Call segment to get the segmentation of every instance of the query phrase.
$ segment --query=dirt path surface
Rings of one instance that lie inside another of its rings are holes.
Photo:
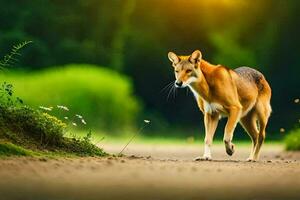
[[[300,199],[300,153],[287,153],[283,151],[281,146],[265,145],[262,151],[262,162],[250,163],[244,161],[248,155],[250,147],[245,145],[237,146],[236,152],[233,157],[226,156],[223,145],[214,146],[213,151],[215,160],[210,161],[195,162],[191,159],[201,154],[201,148],[195,145],[143,145],[131,144],[124,153],[129,157],[117,158],[112,157],[102,158],[50,159],[24,158],[12,158],[0,160],[0,199],[101,199],[147,199],[151,200],[162,199],[280,199]],[[112,153],[119,152],[123,145],[104,144],[105,150]]]

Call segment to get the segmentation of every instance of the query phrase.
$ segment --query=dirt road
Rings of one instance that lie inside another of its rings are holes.
[[[237,144],[236,154],[232,157],[226,156],[223,145],[214,146],[213,150],[215,161],[193,162],[192,159],[201,154],[201,148],[195,145],[143,145],[131,144],[125,152],[130,157],[122,158],[93,158],[59,159],[13,158],[0,160],[0,199],[111,199],[147,199],[151,200],[162,199],[290,199],[300,199],[300,153],[284,153],[281,146],[265,145],[262,151],[262,161],[254,163],[244,162],[248,155],[250,147]],[[122,146],[115,144],[103,144],[106,151],[113,153],[119,152]]]

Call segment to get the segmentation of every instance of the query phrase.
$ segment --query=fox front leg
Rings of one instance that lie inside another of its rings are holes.
[[[211,152],[211,148],[213,140],[214,135],[218,124],[219,118],[219,114],[217,113],[216,112],[211,114],[206,112],[207,113],[204,113],[205,134],[204,145],[204,153],[202,157],[198,157],[194,160],[210,160],[212,159]]]
[[[239,120],[240,120],[241,112],[242,109],[241,106],[231,106],[230,109],[227,123],[226,123],[224,135],[224,141],[227,154],[231,156],[234,152],[234,145],[232,142],[233,134],[236,126]]]

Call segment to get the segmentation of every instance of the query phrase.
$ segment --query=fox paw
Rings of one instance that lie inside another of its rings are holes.
[[[250,158],[250,157],[245,160],[248,162],[255,162],[257,161],[253,158]]]
[[[232,156],[234,154],[235,150],[235,145],[234,144],[229,142],[225,142],[226,152],[229,156]]]
[[[211,156],[198,156],[200,157],[197,157],[193,160],[196,161],[211,161],[212,160]]]

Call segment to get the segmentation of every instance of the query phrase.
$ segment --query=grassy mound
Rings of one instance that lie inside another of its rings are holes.
[[[299,152],[300,148],[300,128],[299,128],[297,129],[296,129],[292,131],[286,136],[285,140],[285,144],[286,150],[292,150],[294,151],[298,150]]]
[[[90,142],[88,137],[81,139],[63,137],[66,130],[66,124],[54,117],[48,114],[25,106],[17,107],[8,107],[0,105],[0,155],[33,155],[29,152],[33,151],[42,153],[46,152],[62,154],[71,154],[81,156],[102,156],[107,154],[103,150],[97,147]]]
[[[27,104],[36,108],[39,106],[55,107],[57,105],[64,105],[70,108],[73,113],[82,114],[88,124],[94,128],[110,130],[115,129],[124,129],[134,127],[136,117],[140,109],[140,105],[137,99],[131,94],[133,93],[131,81],[126,77],[106,68],[102,68],[98,66],[82,64],[75,64],[71,65],[67,65],[36,72],[24,73],[11,72],[4,74],[0,74],[0,79],[5,80],[13,85],[16,94]],[[62,119],[67,113],[56,111],[52,111],[54,115]]]
[[[13,144],[9,142],[0,142],[0,157],[3,156],[29,156],[33,155],[32,151],[25,149],[19,146]]]

